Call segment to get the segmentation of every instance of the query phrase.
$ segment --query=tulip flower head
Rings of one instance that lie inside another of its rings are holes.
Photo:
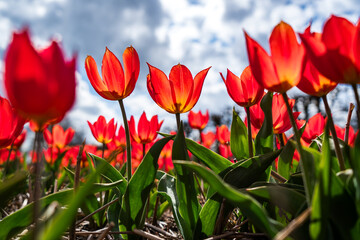
[[[173,66],[170,72],[169,78],[159,69],[148,64],[149,70],[149,74],[147,77],[147,87],[150,95],[155,102],[163,109],[170,113],[184,113],[190,111],[198,101],[205,78],[210,68],[205,69],[200,72],[193,78],[191,73],[187,67],[180,64]]]
[[[124,70],[121,64],[117,57],[107,48],[103,57],[101,70],[102,72],[102,78],[100,77],[97,66],[95,60],[91,56],[87,56],[85,63],[85,68],[89,79],[91,84],[97,93],[104,98],[110,100],[120,100],[125,98],[130,95],[133,91],[139,75],[140,69],[140,64],[139,57],[136,51],[133,47],[129,47],[124,50],[123,57]]]
[[[201,141],[203,146],[205,146],[205,147],[210,149],[214,142],[215,142],[216,138],[216,135],[212,132],[210,131],[206,133],[201,133]]]
[[[303,46],[298,43],[295,33],[291,26],[282,21],[273,29],[269,40],[271,53],[270,57],[265,50],[245,32],[246,43],[249,61],[253,75],[258,83],[266,89],[270,91],[282,93],[297,85],[300,80],[301,76],[302,65],[304,54]]]
[[[25,120],[17,114],[17,111],[11,106],[9,101],[7,99],[0,97],[0,148],[4,148],[12,144],[14,141],[20,134],[22,130],[25,123]]]
[[[235,103],[242,107],[249,107],[255,104],[260,101],[262,97],[264,92],[264,88],[256,81],[252,74],[250,66],[245,68],[240,77],[238,77],[234,74],[228,69],[227,72],[226,81],[221,72],[220,74],[226,86],[228,93]]]
[[[112,141],[107,144],[108,149],[114,150],[118,149],[122,149],[124,150],[126,146],[126,141],[125,130],[123,126],[120,126],[120,127],[117,134],[115,134]]]
[[[322,34],[312,34],[308,28],[303,34],[300,34],[301,39],[312,62],[319,72],[327,78],[339,83],[344,83],[355,84],[360,83],[360,36],[360,24],[355,25],[346,19],[344,18],[332,15],[326,22],[324,25]]]
[[[289,115],[287,112],[286,106],[283,97],[279,94],[274,94],[272,101],[272,110],[273,128],[274,134],[284,133],[291,128],[291,124]],[[264,114],[260,106],[260,101],[259,103],[250,108],[251,119],[251,123],[255,128],[260,129],[264,120]],[[289,104],[292,109],[295,103],[295,99],[289,99]],[[293,115],[295,119],[300,115],[300,112],[294,112]]]
[[[158,118],[157,115],[153,116],[149,122],[147,118],[145,113],[144,111],[140,118],[138,125],[137,132],[136,130],[134,117],[132,115],[129,122],[129,127],[132,139],[137,143],[146,144],[151,142],[154,141],[157,136],[157,133],[160,129],[163,122],[164,121],[158,122]]]
[[[196,129],[203,130],[206,126],[209,120],[209,113],[207,109],[206,114],[202,114],[202,113],[200,110],[198,113],[191,111],[189,112],[188,117],[188,122],[191,128]]]
[[[75,99],[75,90],[76,84],[75,80],[76,60],[75,56],[69,61],[65,61],[62,51],[57,42],[53,41],[50,46],[42,50],[36,50],[33,46],[30,40],[28,31],[26,29],[19,33],[14,33],[12,41],[9,46],[5,55],[5,67],[4,80],[7,94],[11,103],[24,118],[30,119],[42,126],[48,120],[61,117],[72,107]]]
[[[51,132],[47,129],[44,130],[44,138],[48,145],[60,149],[62,149],[69,144],[74,136],[75,132],[71,127],[69,128],[65,131],[64,130],[59,124],[55,124],[57,125],[54,125]]]
[[[106,118],[101,115],[100,114],[97,121],[92,124],[88,121],[87,121],[93,135],[97,141],[101,143],[106,144],[112,141],[113,138],[117,127],[117,124],[114,123],[114,118],[113,118],[107,123],[105,119]]]
[[[325,126],[325,119],[321,114],[320,112],[309,119],[302,135],[302,139],[308,144],[310,144],[315,138],[319,136],[324,132]]]
[[[216,137],[220,144],[227,145],[229,145],[230,139],[230,132],[227,126],[226,125],[222,125],[219,127],[218,125],[216,128]]]

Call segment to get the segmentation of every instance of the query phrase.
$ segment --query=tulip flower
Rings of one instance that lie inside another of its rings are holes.
[[[124,70],[121,64],[117,57],[107,48],[103,57],[101,71],[102,69],[102,78],[100,77],[97,66],[95,60],[91,56],[87,56],[85,63],[85,68],[89,79],[91,84],[97,93],[104,98],[110,100],[120,100],[125,98],[130,95],[133,91],[139,75],[140,69],[140,64],[139,57],[136,51],[133,47],[129,47],[124,50],[123,56]]]
[[[169,78],[159,69],[148,64],[149,70],[149,74],[147,78],[147,87],[151,97],[160,107],[170,113],[184,113],[190,111],[198,101],[202,88],[204,80],[210,68],[205,69],[200,72],[193,78],[191,73],[187,67],[180,64],[173,66],[170,72]]]
[[[201,111],[200,111],[197,113],[191,110],[188,115],[188,122],[191,128],[196,129],[203,130],[206,126],[209,120],[209,113],[207,109],[206,114],[203,115]]]
[[[245,32],[245,34],[247,49],[250,66],[255,80],[267,90],[275,92],[284,93],[292,87],[297,85],[301,77],[302,64],[304,55],[304,49],[297,41],[295,33],[290,25],[282,21],[273,29],[269,40],[271,53],[270,57],[265,50]]]
[[[28,32],[25,28],[22,32],[13,34],[13,38],[5,54],[5,66],[4,81],[8,97],[14,108],[25,118],[30,119],[42,125],[48,120],[61,117],[72,107],[75,99],[75,90],[76,84],[75,80],[76,58],[74,57],[69,61],[65,61],[62,51],[57,42],[53,41],[50,46],[42,50],[36,50],[30,41]]]
[[[16,110],[11,106],[9,101],[7,99],[0,97],[0,148],[4,148],[11,145],[14,141],[20,134],[22,130],[25,123],[25,120],[17,114]]]
[[[71,127],[69,128],[65,131],[64,130],[61,126],[62,125],[55,124],[57,125],[54,125],[51,132],[47,129],[44,130],[44,138],[48,145],[57,148],[61,150],[62,149],[69,144],[74,136],[75,132]]]
[[[278,94],[273,94],[272,108],[273,128],[274,134],[279,134],[285,132],[291,128],[291,124],[289,116],[284,100],[282,96]],[[255,128],[260,129],[262,124],[264,120],[264,114],[260,106],[260,103],[259,103],[250,108],[251,119],[251,123]],[[289,99],[289,103],[291,110],[295,103],[295,99]],[[294,112],[293,116],[295,120],[300,114],[300,112]]]
[[[114,150],[119,149],[120,149],[124,150],[126,146],[126,140],[125,131],[123,126],[120,126],[120,127],[117,134],[115,134],[112,141],[107,144],[108,149]]]
[[[129,122],[129,126],[132,139],[136,142],[142,144],[146,144],[154,141],[157,136],[157,132],[159,131],[163,121],[158,122],[158,118],[157,115],[153,116],[149,122],[147,118],[145,112],[143,112],[138,123],[138,127],[136,132],[136,130],[134,117],[132,115]]]
[[[264,93],[264,89],[254,78],[250,67],[249,66],[244,69],[239,78],[228,69],[227,74],[226,81],[224,77],[221,72],[220,74],[226,86],[228,93],[235,103],[242,107],[249,107],[255,104],[260,101]]]
[[[25,130],[23,130],[21,134],[17,136],[18,137],[14,140],[12,146],[13,144],[13,149],[16,150],[18,150],[20,148],[24,141],[26,137],[27,131]]]
[[[318,72],[318,71],[315,67],[310,60],[306,54],[306,56],[304,62],[304,68],[301,79],[297,86],[303,92],[312,96],[321,97],[325,96],[337,86],[337,83],[327,78]]]
[[[358,133],[358,131],[355,133],[354,129],[350,126],[349,127],[349,133],[348,140],[348,144],[353,147],[355,143],[356,138]],[[345,140],[345,128],[341,128],[340,126],[336,125],[335,126],[337,137],[343,140]]]
[[[215,142],[216,138],[216,135],[212,132],[210,131],[206,133],[201,133],[201,141],[203,146],[205,146],[205,147],[210,149],[214,142]]]
[[[340,83],[344,83],[355,84],[360,83],[360,57],[359,53],[360,47],[359,41],[360,37],[360,24],[356,26],[345,18],[332,15],[325,23],[322,34],[311,34],[308,28],[303,34],[300,34],[300,37],[312,62],[320,73],[333,81]]]
[[[318,113],[309,119],[302,135],[302,140],[303,140],[308,144],[310,144],[315,138],[319,136],[324,132],[325,126],[325,120],[321,113]]]
[[[228,145],[224,144],[220,144],[219,147],[219,154],[225,158],[230,159],[228,160],[232,160],[232,155],[233,157],[231,150],[230,145],[226,144]]]
[[[112,141],[113,138],[116,130],[117,124],[114,123],[114,118],[112,118],[107,124],[105,117],[101,116],[100,114],[97,121],[92,124],[88,121],[87,121],[93,135],[97,141],[103,144],[106,144]]]
[[[227,126],[226,125],[222,125],[219,127],[218,125],[216,128],[216,137],[220,144],[227,145],[229,145],[230,137],[230,132]]]

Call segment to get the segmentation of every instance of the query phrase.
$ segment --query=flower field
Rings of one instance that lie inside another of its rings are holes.
[[[59,43],[55,41],[41,49],[34,47],[28,28],[15,32],[4,56],[4,78],[6,98],[0,97],[0,239],[233,239],[360,239],[360,136],[349,124],[353,114],[360,126],[360,101],[358,91],[360,80],[360,23],[355,24],[344,18],[332,15],[325,22],[321,33],[311,31],[311,26],[296,34],[290,25],[282,21],[274,27],[269,39],[270,54],[244,30],[249,65],[239,74],[228,69],[219,75],[235,105],[245,108],[246,116],[243,120],[234,107],[231,125],[220,125],[209,131],[210,113],[205,109],[196,113],[193,109],[206,85],[206,79],[211,67],[205,66],[196,75],[190,71],[191,66],[176,64],[168,74],[147,62],[148,69],[140,69],[140,60],[135,47],[131,46],[124,50],[121,60],[107,47],[101,61],[90,56],[79,67],[76,56],[66,58]],[[84,138],[81,145],[71,143],[77,130],[70,127],[64,129],[60,123],[74,104],[76,89],[75,70],[85,68],[90,84],[101,97],[118,104],[123,120],[101,116],[94,122],[86,122],[98,145],[89,145]],[[163,120],[146,114],[146,107],[138,120],[126,114],[127,98],[135,88],[141,71],[146,71],[148,93],[161,110],[172,114],[177,128],[170,132],[162,131]],[[350,84],[355,97],[349,109],[347,125],[339,126],[334,124],[327,96],[339,84]],[[298,118],[301,112],[293,111],[295,100],[288,97],[287,91],[296,86],[304,93],[321,99],[327,116],[318,113],[306,121]],[[21,147],[27,135],[27,131],[33,131],[35,135],[31,151],[23,151]],[[184,127],[189,127],[193,133],[187,135]],[[29,130],[23,127],[29,123]]]

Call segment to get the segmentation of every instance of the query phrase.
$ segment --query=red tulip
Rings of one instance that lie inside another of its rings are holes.
[[[210,67],[201,71],[193,78],[191,73],[187,67],[179,64],[172,67],[169,78],[159,69],[148,64],[150,73],[147,77],[147,87],[151,97],[160,107],[170,113],[184,113],[190,111],[198,101],[202,88],[204,80]]]
[[[216,128],[216,137],[219,142],[224,145],[229,145],[230,137],[230,132],[227,126],[226,125],[222,125],[219,127],[218,125]]]
[[[228,69],[227,74],[226,81],[221,72],[220,74],[226,86],[228,93],[233,100],[240,106],[245,107],[249,107],[259,102],[262,97],[264,92],[264,88],[254,79],[251,69],[248,65],[241,74],[240,78],[235,75]]]
[[[348,144],[353,147],[355,143],[356,138],[358,133],[358,131],[357,130],[356,134],[354,130],[350,125],[349,130]],[[344,140],[345,136],[345,128],[342,128],[337,125],[335,125],[336,134],[339,139]]]
[[[12,146],[13,144],[13,149],[18,150],[20,148],[24,141],[26,137],[27,131],[25,130],[23,130],[21,134],[14,140]]]
[[[149,122],[144,111],[140,118],[138,125],[137,132],[136,130],[134,117],[132,115],[129,122],[129,127],[132,139],[136,142],[138,143],[145,144],[154,141],[157,136],[157,132],[159,131],[163,121],[159,122],[158,123],[158,119],[157,115],[153,116]]]
[[[316,34],[311,34],[309,30],[302,34],[300,36],[308,54],[312,62],[319,72],[327,78],[339,83],[346,83],[355,84],[360,83],[360,23],[356,26],[344,18],[332,15],[326,22],[323,28],[323,32],[320,36]]]
[[[261,128],[255,128],[253,124],[250,124],[251,126],[252,139],[255,139],[260,129]],[[245,126],[249,126],[247,124],[247,118],[245,118],[244,122]],[[253,121],[258,121],[261,119],[256,119]],[[259,125],[261,126],[261,122]],[[251,119],[250,122],[252,122]],[[260,108],[259,110],[261,110]]]
[[[266,89],[270,91],[282,93],[297,85],[301,77],[302,64],[304,55],[304,49],[297,41],[295,33],[290,25],[282,21],[273,29],[273,30],[269,40],[271,53],[270,57],[263,48],[245,32],[248,56],[251,69],[256,81]]]
[[[287,112],[286,106],[283,97],[279,94],[275,94],[273,95],[272,106],[272,110],[273,128],[274,134],[284,133],[285,132],[291,128],[291,124],[289,115]],[[250,108],[251,119],[251,123],[255,128],[260,129],[262,124],[264,120],[264,114],[260,106],[260,101],[259,103]],[[289,99],[289,103],[291,108],[292,109],[295,103],[295,99]],[[300,112],[294,112],[293,115],[295,119],[300,115]]]
[[[8,146],[12,144],[15,139],[19,136],[22,130],[25,123],[25,120],[17,114],[16,110],[12,107],[7,99],[0,97],[0,148],[3,148]]]
[[[216,135],[212,132],[210,131],[206,133],[201,133],[201,139],[202,145],[206,147],[207,148],[211,148],[211,147],[215,141],[216,139]]]
[[[126,140],[125,131],[123,126],[120,126],[120,127],[117,134],[115,134],[112,141],[107,144],[108,149],[114,150],[119,149],[121,149],[125,150],[126,144]]]
[[[196,113],[191,110],[188,115],[188,121],[191,128],[196,129],[203,130],[206,126],[209,120],[209,114],[208,110],[207,110],[205,115],[204,116],[200,110],[198,113]]]
[[[219,147],[219,154],[225,158],[229,159],[231,160],[233,155],[232,154],[231,150],[230,145],[226,144],[228,145],[224,144],[220,144]]]
[[[325,124],[325,120],[321,113],[318,113],[309,119],[302,135],[302,139],[308,144],[310,144],[315,138],[319,136],[324,132]]]
[[[139,75],[140,69],[140,63],[138,55],[136,51],[133,47],[129,47],[124,50],[123,56],[124,70],[120,62],[116,56],[107,48],[103,57],[101,70],[102,72],[102,78],[100,77],[95,60],[91,56],[87,56],[85,63],[85,68],[90,82],[97,93],[104,98],[110,100],[118,100],[123,99],[130,95],[133,91]]]
[[[114,118],[113,118],[107,123],[104,117],[102,115],[100,116],[99,116],[98,120],[92,124],[88,121],[87,121],[93,135],[97,141],[101,143],[106,144],[112,141],[113,138],[116,130],[117,124],[114,124]]]
[[[65,131],[64,130],[61,126],[62,125],[55,124],[57,125],[54,125],[51,132],[47,129],[44,130],[44,138],[48,145],[59,149],[62,149],[69,144],[74,136],[75,132],[71,127],[69,128]]]
[[[40,125],[51,119],[58,118],[64,115],[73,105],[75,98],[75,88],[76,84],[75,80],[76,58],[74,57],[69,61],[65,61],[62,51],[58,44],[54,40],[49,47],[42,50],[36,50],[30,42],[28,30],[24,30],[20,33],[14,33],[12,41],[5,55],[5,71],[4,78],[6,90],[10,101],[23,117],[30,119],[36,122]]]

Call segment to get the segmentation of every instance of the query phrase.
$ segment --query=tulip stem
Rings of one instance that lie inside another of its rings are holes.
[[[122,98],[119,100],[118,100],[122,114],[123,118],[124,125],[126,137],[126,141],[127,159],[127,173],[128,181],[130,181],[132,172],[131,155],[131,150],[130,133],[128,123],[125,110],[125,109]]]
[[[177,130],[179,130],[181,121],[180,120],[180,113],[175,113],[177,125]]]
[[[359,95],[357,89],[357,85],[355,84],[351,84],[352,87],[354,92],[356,103],[356,111],[358,123],[358,128],[360,128],[360,102]]]
[[[288,97],[286,92],[285,91],[282,95],[289,115],[295,137],[297,149],[300,155],[300,163],[299,163],[301,170],[303,174],[302,174],[306,196],[307,202],[310,207],[311,203],[311,199],[312,193],[310,195],[310,187],[311,181],[307,168],[303,162],[305,158],[300,140],[301,136],[297,127],[293,114],[292,110],[290,106]]]
[[[335,148],[336,156],[337,156],[340,168],[341,171],[345,170],[345,167],[343,155],[341,151],[338,139],[335,128],[331,112],[331,110],[328,103],[326,95],[322,96],[322,98],[324,103],[326,112],[328,118],[330,131],[333,137],[334,144]]]
[[[349,138],[349,133],[351,118],[353,110],[355,106],[353,103],[350,103],[349,109],[348,111],[348,115],[345,129],[345,133],[344,140],[346,144],[348,144]]]
[[[39,232],[39,220],[41,212],[41,208],[40,199],[42,194],[41,181],[41,176],[42,172],[43,164],[41,153],[41,143],[42,131],[38,131],[35,133],[36,153],[35,175],[35,184],[33,194],[34,201],[33,216],[34,226],[33,235],[33,239],[38,239],[37,236]]]
[[[143,149],[143,160],[146,154],[146,144],[145,143],[142,144],[143,146],[142,145]]]
[[[246,112],[247,116],[247,121],[248,143],[249,154],[249,158],[252,158],[254,156],[253,151],[252,134],[251,129],[251,125],[250,118],[251,120],[250,113],[250,107],[245,107]]]
[[[9,163],[11,155],[13,148],[13,144],[12,142],[10,149],[9,148],[9,152],[4,168],[3,176],[3,180],[4,180],[8,171],[9,165]]]

